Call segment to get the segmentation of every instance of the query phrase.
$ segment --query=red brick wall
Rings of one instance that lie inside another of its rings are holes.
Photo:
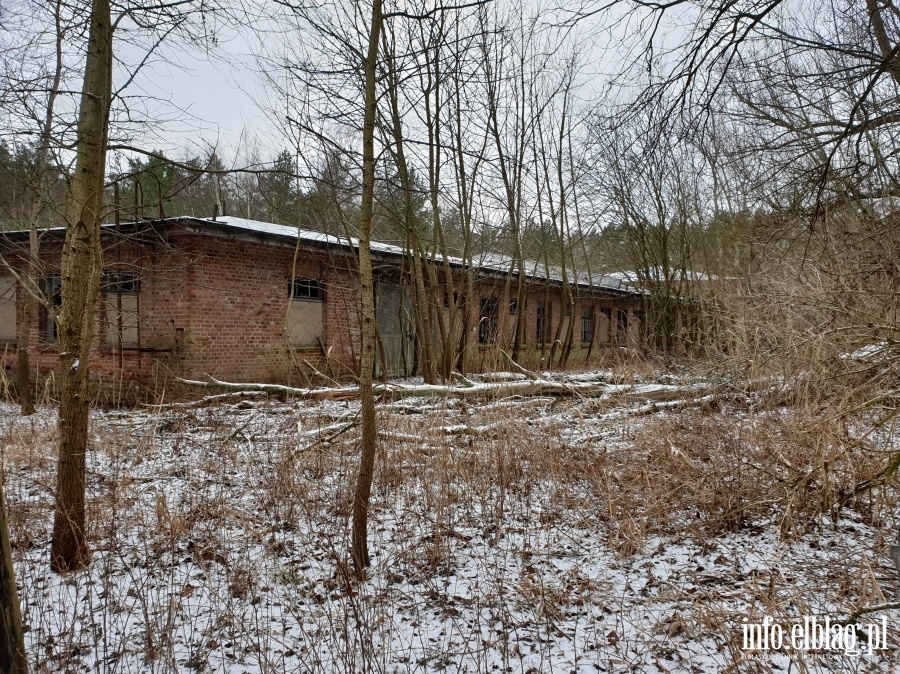
[[[292,242],[279,243],[246,235],[226,236],[172,228],[157,235],[119,239],[107,234],[103,237],[105,270],[120,269],[139,271],[141,278],[139,298],[140,348],[120,351],[106,344],[104,299],[99,300],[92,370],[98,377],[160,385],[176,376],[195,379],[208,375],[231,381],[306,384],[316,370],[330,376],[344,376],[356,370],[361,345],[358,325],[359,287],[350,258],[342,251],[297,249]],[[293,275],[325,281],[324,341],[327,358],[320,347],[289,347],[284,329],[289,300],[288,283]],[[504,291],[505,279],[481,279],[476,286],[476,296],[466,303],[469,329],[467,335],[468,367],[473,370],[507,367],[496,346],[478,344],[478,323],[481,297],[499,297],[499,328],[509,337],[514,323]],[[527,289],[524,361],[539,364],[542,350],[536,342],[537,308],[545,299],[544,284],[533,284]],[[611,308],[614,319],[618,309],[638,310],[640,300],[598,295],[592,299],[579,299],[573,311],[574,343],[580,346],[582,305]],[[41,342],[37,320],[28,341],[32,365],[44,376],[58,367],[58,353],[54,343]],[[49,273],[59,269],[61,240],[45,242],[41,252]],[[560,288],[550,287],[551,339],[563,317]],[[15,364],[15,348],[6,350],[4,366],[9,369]],[[23,267],[22,257],[7,249],[3,255]],[[594,349],[601,350],[602,341],[596,340]],[[386,274],[396,270],[384,264]],[[24,291],[19,287],[20,307]]]
[[[640,310],[640,299],[636,297],[617,297],[608,292],[579,290],[571,317],[565,317],[562,301],[562,291],[559,286],[551,285],[548,291],[544,283],[530,283],[526,288],[526,321],[523,336],[522,359],[524,363],[539,366],[543,355],[545,360],[549,356],[550,344],[555,338],[561,322],[567,318],[574,321],[573,330],[573,351],[582,359],[586,356],[587,346],[581,342],[582,314],[584,306],[592,306],[597,316],[603,308],[609,309],[614,321],[618,310],[629,311],[629,325],[636,325],[633,313]],[[497,352],[497,345],[483,345],[478,343],[478,323],[481,298],[494,297],[499,299],[499,313],[498,317],[505,343],[509,345],[513,343],[516,315],[509,313],[509,299],[504,297],[505,283],[502,279],[479,281],[476,285],[476,298],[468,303],[469,311],[469,325],[475,327],[469,331],[467,341],[472,369],[508,368],[506,358]],[[595,334],[592,355],[601,355],[604,349],[620,346],[637,346],[636,334],[625,344],[618,343],[613,330],[612,341],[599,334],[600,324],[595,319],[594,330]],[[544,303],[551,305],[549,334],[550,339],[543,349],[537,339],[538,306]],[[515,298],[516,288],[514,283],[510,290],[511,297]],[[565,340],[565,326],[561,338]]]
[[[158,315],[173,316],[175,330],[183,336],[183,351],[179,363],[180,375],[192,378],[208,375],[227,380],[304,384],[313,370],[307,364],[336,375],[353,368],[354,355],[359,352],[359,335],[355,319],[355,306],[358,302],[356,284],[346,268],[349,262],[340,251],[333,254],[295,249],[294,245],[280,245],[236,237],[232,238],[198,234],[181,234],[174,238],[175,248],[191,261],[180,297],[159,298],[146,320]],[[295,275],[324,281],[326,292],[323,341],[329,356],[327,362],[320,347],[289,347],[284,330],[289,301],[289,280]]]
[[[105,345],[106,325],[103,297],[99,300],[91,370],[96,376],[150,384],[175,377],[199,378],[207,374],[227,380],[305,384],[313,371],[306,363],[337,376],[351,371],[360,346],[356,317],[359,285],[347,269],[350,262],[343,253],[296,251],[294,245],[279,245],[246,238],[214,236],[175,230],[166,239],[124,244],[104,235],[105,271],[117,268],[139,271],[141,279],[139,295],[140,349],[122,350]],[[284,333],[292,269],[297,275],[323,280],[326,288],[324,341],[330,357],[327,362],[319,347],[289,348]],[[56,343],[41,340],[39,321],[35,320],[29,342],[31,364],[45,377],[59,365]],[[61,241],[49,241],[42,246],[42,257],[48,274],[59,274]],[[10,370],[16,361],[15,348],[7,348],[2,365]],[[7,249],[6,256],[22,269],[22,257]],[[17,295],[21,309],[24,290],[20,287]]]

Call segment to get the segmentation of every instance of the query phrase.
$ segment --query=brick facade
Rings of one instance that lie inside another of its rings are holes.
[[[231,381],[277,382],[303,386],[316,371],[338,378],[356,371],[360,351],[359,286],[348,247],[315,245],[261,233],[185,224],[183,220],[171,220],[117,234],[106,228],[102,237],[105,274],[134,273],[138,279],[136,306],[138,335],[133,345],[120,344],[122,303],[108,286],[98,302],[92,373],[101,378],[160,386],[174,377],[199,378],[208,375]],[[468,363],[471,369],[490,369],[502,364],[496,345],[478,343],[481,298],[497,298],[499,333],[509,335],[515,317],[509,314],[509,300],[504,298],[505,279],[483,275],[476,284],[477,298],[466,302]],[[299,276],[320,283],[321,294],[308,309],[316,312],[321,305],[321,342],[292,347],[285,328],[291,299],[291,279]],[[538,305],[551,303],[550,334],[554,336],[563,317],[560,286],[531,282],[527,292],[524,358],[527,362],[540,363],[543,348],[536,343]],[[634,344],[639,339],[636,315],[641,303],[633,294],[583,290],[572,314],[575,349],[580,349],[583,306],[626,312],[630,328],[626,341]],[[31,366],[45,377],[59,366],[55,342],[47,336],[47,320],[35,321],[29,340]],[[58,275],[62,233],[45,237],[41,254],[46,276]],[[0,241],[4,258],[21,272],[25,258],[20,249],[27,239],[8,236]],[[402,282],[402,259],[380,259],[375,272],[395,282]],[[16,343],[6,343],[0,349],[5,369],[14,368]],[[613,336],[595,335],[594,349],[617,344],[623,336],[607,329]],[[17,305],[21,310],[25,290],[17,284]]]

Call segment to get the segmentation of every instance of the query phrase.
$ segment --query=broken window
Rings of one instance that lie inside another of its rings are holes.
[[[288,286],[290,301],[287,314],[285,332],[288,343],[292,346],[316,346],[323,336],[324,322],[324,305],[325,293],[324,284],[321,280],[301,277],[294,277],[289,281]]]
[[[14,343],[16,340],[16,284],[15,277],[11,274],[2,274],[0,277],[0,343]]]
[[[140,280],[138,273],[123,271],[116,271],[104,274],[102,284],[105,296],[106,336],[104,345],[119,350],[140,348],[139,324],[139,302]]]
[[[289,292],[292,299],[324,300],[324,290],[322,282],[315,279],[296,277],[289,283]]]
[[[619,309],[617,313],[617,336],[616,338],[618,343],[623,344],[627,342],[628,318],[627,310]]]

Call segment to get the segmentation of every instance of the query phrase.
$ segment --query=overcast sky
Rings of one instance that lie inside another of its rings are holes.
[[[217,25],[218,44],[207,53],[175,43],[165,49],[144,69],[129,90],[132,96],[144,96],[155,102],[147,104],[146,118],[164,121],[142,132],[140,144],[180,155],[186,151],[190,154],[206,153],[211,145],[217,145],[229,159],[239,144],[258,148],[261,158],[271,158],[287,144],[269,110],[265,79],[258,69],[257,55],[264,49],[271,51],[281,37],[261,24],[254,30],[227,25]],[[608,16],[583,22],[579,27],[580,39],[588,53],[583,73],[592,82],[581,93],[585,96],[599,95],[611,72],[620,66],[621,51],[611,48],[610,35],[601,36],[607,26],[618,39],[635,28],[627,22],[616,23]],[[118,46],[125,61],[136,64],[144,55],[144,50],[123,40]],[[125,80],[125,69],[120,69],[119,80]],[[301,39],[294,34],[290,39]]]
[[[209,53],[176,43],[160,52],[159,56],[143,68],[127,92],[132,96],[146,96],[149,102],[145,111],[149,119],[160,119],[162,123],[152,125],[141,134],[140,143],[178,155],[204,153],[213,145],[222,148],[227,157],[248,136],[267,145],[278,142],[278,133],[265,110],[265,94],[262,77],[258,73],[254,54],[258,49],[253,32],[246,30],[240,32],[225,26],[219,33],[221,40]],[[124,61],[132,64],[144,57],[145,49],[124,42],[118,45]],[[121,82],[127,77],[125,68],[120,68],[117,79]]]

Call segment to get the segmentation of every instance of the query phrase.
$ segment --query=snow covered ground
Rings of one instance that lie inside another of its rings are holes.
[[[370,530],[373,565],[366,583],[351,583],[348,565],[350,499],[355,473],[358,405],[353,401],[280,402],[258,396],[216,405],[94,412],[88,467],[91,567],[61,578],[48,571],[56,429],[52,408],[22,419],[11,404],[0,405],[2,461],[29,656],[34,672],[639,672],[897,671],[900,624],[896,608],[861,613],[857,622],[888,625],[887,648],[855,655],[836,648],[806,651],[806,660],[789,649],[750,652],[743,648],[744,623],[803,624],[804,617],[839,619],[898,599],[898,575],[886,553],[897,532],[891,501],[877,492],[869,509],[846,508],[787,529],[783,507],[758,502],[735,516],[728,494],[748,489],[738,474],[724,473],[677,429],[699,424],[712,429],[748,412],[597,398],[512,398],[489,402],[407,398],[379,405],[382,435]],[[682,460],[691,480],[661,492],[657,477]],[[691,509],[685,489],[723,502]],[[748,450],[742,470],[767,471]],[[740,468],[743,444],[731,447]]]

